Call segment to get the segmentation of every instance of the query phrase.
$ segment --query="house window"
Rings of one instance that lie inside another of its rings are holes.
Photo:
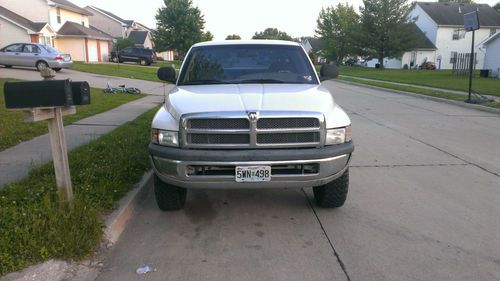
[[[56,8],[57,18],[57,23],[60,24],[61,22],[61,15],[60,8],[58,7]]]
[[[454,64],[456,61],[458,53],[453,51],[452,51],[450,55],[450,64]]]
[[[453,38],[453,40],[457,40],[465,38],[465,30],[461,29],[455,29],[453,32],[452,40]]]

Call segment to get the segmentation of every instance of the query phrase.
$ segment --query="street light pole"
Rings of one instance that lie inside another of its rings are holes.
[[[469,64],[470,62],[469,69],[469,81],[468,94],[468,98],[465,102],[472,103],[471,92],[472,94],[472,87],[473,71],[475,62],[474,53],[475,32],[475,31],[474,29],[472,32],[472,41],[470,59]]]

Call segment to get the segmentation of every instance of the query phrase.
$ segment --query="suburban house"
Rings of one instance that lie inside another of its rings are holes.
[[[88,12],[93,14],[94,16],[90,18],[90,24],[100,30],[108,34],[116,39],[121,38],[127,38],[131,39],[136,47],[140,47],[154,49],[153,36],[152,38],[153,30],[142,24],[133,20],[126,20],[110,12],[94,6],[86,6],[85,9]],[[157,57],[168,61],[174,60],[174,51],[164,51],[166,52],[157,53]]]
[[[424,33],[428,41],[420,43],[418,48],[406,53],[400,58],[384,58],[384,64],[386,68],[402,68],[405,64],[411,67],[417,67],[426,61],[430,61],[435,63],[437,69],[452,69],[456,55],[463,53],[470,53],[472,40],[472,32],[466,32],[464,28],[464,14],[475,11],[479,14],[480,29],[475,31],[475,39],[476,45],[497,32],[500,28],[500,13],[488,5],[483,4],[448,3],[428,2],[415,2],[409,14],[409,18],[416,18],[416,25],[420,31]],[[482,69],[485,58],[485,51],[479,48],[476,52],[476,69]],[[368,62],[368,67],[374,67],[378,60],[375,59]]]
[[[482,42],[481,42],[479,46],[481,50],[485,52],[483,69],[487,69],[490,70],[490,76],[500,78],[500,30],[494,34]]]
[[[9,10],[2,6],[0,6],[0,46],[5,46],[12,43],[19,42],[24,42],[41,43],[51,45],[53,45],[53,39],[56,33],[50,25],[46,22],[34,22],[25,18],[20,15]]]
[[[475,31],[475,40],[476,44],[485,40],[500,29],[500,13],[486,4],[443,3],[416,2],[410,13],[411,18],[417,17],[416,25],[424,32],[426,36],[436,48],[435,52],[431,52],[427,54],[428,60],[434,62],[439,69],[452,69],[455,55],[461,53],[470,53],[472,38],[472,32],[465,32],[464,25],[464,14],[475,11],[479,14],[480,29]],[[476,68],[482,70],[485,54],[482,50],[476,51],[477,57]]]
[[[96,62],[106,60],[110,49],[112,37],[94,28],[89,25],[89,19],[93,14],[66,0],[2,0],[2,15],[0,18],[3,22],[7,21],[10,23],[0,26],[1,44],[7,44],[15,42],[38,42],[51,45],[63,53],[69,53],[74,61]],[[19,31],[20,25],[25,31],[24,33]],[[27,33],[30,39],[25,38]],[[19,28],[13,28],[13,24]]]
[[[152,37],[151,32],[147,31],[139,30],[135,30],[131,31],[128,37],[133,42],[136,47],[140,47],[144,48],[151,49],[153,48],[152,41]]]

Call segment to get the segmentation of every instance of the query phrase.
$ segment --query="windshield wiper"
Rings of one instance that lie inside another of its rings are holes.
[[[197,85],[214,84],[228,84],[228,82],[227,81],[212,79],[208,79],[204,80],[196,80],[183,82],[181,85]]]
[[[245,84],[260,83],[258,84],[263,83],[286,83],[285,81],[274,79],[248,79],[239,81],[237,82],[239,83]]]

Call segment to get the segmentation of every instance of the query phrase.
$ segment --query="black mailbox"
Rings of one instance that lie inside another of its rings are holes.
[[[5,103],[7,108],[22,108],[43,107],[66,106],[73,105],[73,100],[71,87],[69,78],[68,80],[49,80],[41,81],[19,82],[5,82],[4,87]]]
[[[11,109],[18,108],[49,107],[68,106],[84,104],[90,104],[90,88],[88,82],[72,82],[68,79],[64,80],[52,80],[21,82],[6,82],[4,85],[5,107]]]
[[[84,81],[79,81],[81,82],[71,82],[71,86],[73,98],[73,104],[76,105],[85,105],[90,104],[91,99],[90,96],[90,87],[88,83]]]

